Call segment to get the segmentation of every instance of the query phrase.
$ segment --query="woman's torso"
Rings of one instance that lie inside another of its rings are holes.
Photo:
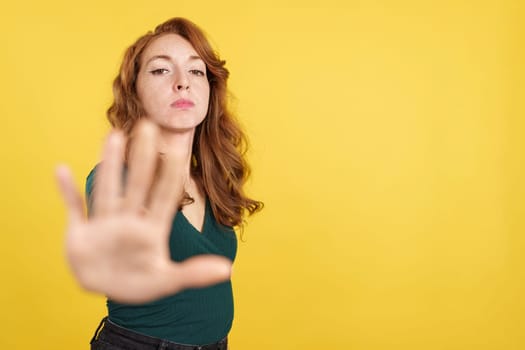
[[[176,294],[147,304],[135,305],[122,304],[108,299],[107,303],[109,318],[112,322],[131,330],[147,335],[185,344],[203,344],[212,343],[222,339],[227,335],[232,326],[234,308],[231,281],[227,281],[210,287],[198,289],[189,289]],[[174,217],[169,240],[171,258],[175,261],[182,261],[193,256],[203,254],[216,254],[224,256],[233,261],[236,255],[237,245],[236,236],[232,228],[221,225],[214,218],[209,202],[206,199],[202,228],[200,233],[180,211]],[[86,184],[86,192],[89,199],[92,191],[95,168],[88,176]]]

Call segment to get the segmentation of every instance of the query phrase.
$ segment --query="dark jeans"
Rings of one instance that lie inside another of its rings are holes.
[[[180,344],[158,338],[152,337],[138,333],[132,331],[117,325],[105,317],[99,325],[91,341],[91,350],[228,350],[227,337],[217,343],[205,345],[196,345]]]

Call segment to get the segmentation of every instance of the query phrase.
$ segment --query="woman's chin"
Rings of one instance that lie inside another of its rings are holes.
[[[193,122],[187,121],[189,122],[175,121],[164,121],[166,120],[161,121],[153,120],[161,129],[169,132],[180,133],[193,132],[199,124]]]

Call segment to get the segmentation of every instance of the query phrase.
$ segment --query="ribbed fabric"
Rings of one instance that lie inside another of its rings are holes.
[[[139,305],[133,305],[121,304],[108,299],[107,303],[109,319],[118,325],[143,334],[164,339],[183,344],[189,344],[202,345],[216,342],[226,337],[231,328],[234,308],[231,280],[211,287],[199,289],[189,289],[179,293],[150,303]],[[224,256],[234,261],[237,248],[237,240],[233,229],[219,224],[215,219],[208,201],[206,201],[204,222],[202,232],[196,230],[181,212],[177,213],[173,221],[169,242],[171,257],[173,261],[181,261],[193,256],[203,254],[216,254]],[[86,186],[86,196],[90,207],[90,197],[93,187],[95,167],[87,177]]]

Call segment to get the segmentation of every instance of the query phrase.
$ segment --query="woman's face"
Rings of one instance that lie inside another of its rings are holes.
[[[206,66],[204,62],[198,55],[190,43],[178,34],[165,34],[155,39],[146,47],[141,56],[140,67],[136,84],[138,96],[149,118],[165,127],[179,131],[187,131],[193,129],[203,121],[207,113],[209,100],[210,88],[206,74]]]

